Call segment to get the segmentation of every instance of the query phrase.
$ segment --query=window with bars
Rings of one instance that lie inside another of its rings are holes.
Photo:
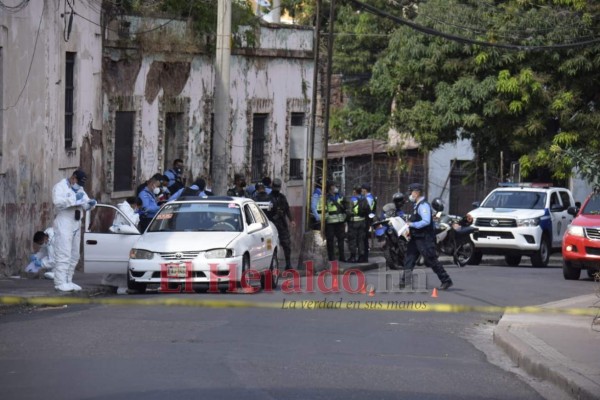
[[[116,112],[115,117],[115,130],[114,169],[113,191],[128,191],[133,189],[133,172],[132,168],[133,156],[133,140],[134,134],[135,112],[131,111],[125,112]]]
[[[252,181],[255,182],[262,178],[264,164],[265,160],[264,147],[266,136],[267,120],[268,114],[254,114],[253,119],[251,167]]]
[[[66,55],[65,82],[65,116],[64,127],[65,149],[73,149],[73,127],[74,105],[74,75],[75,59],[76,53],[72,52],[67,52]]]
[[[305,113],[292,113],[290,124],[291,125],[290,148],[289,179],[294,180],[303,179],[304,165],[304,157],[306,141],[305,132],[306,134],[305,123]]]

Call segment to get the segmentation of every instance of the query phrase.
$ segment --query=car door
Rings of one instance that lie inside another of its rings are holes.
[[[552,247],[556,248],[561,247],[562,241],[562,235],[564,232],[564,227],[565,221],[563,220],[564,216],[565,209],[564,209],[557,191],[555,191],[550,193],[550,199],[549,210],[551,215],[552,225]]]
[[[139,230],[119,209],[111,205],[98,204],[94,209],[86,213],[85,230],[83,234],[84,273],[126,274],[127,270],[129,255],[131,249],[140,236]]]
[[[574,217],[568,213],[568,208],[575,205],[572,200],[572,198],[569,192],[565,190],[560,190],[559,193],[563,209],[561,218],[562,222],[561,227],[561,232],[560,236],[561,242],[563,237],[567,230],[568,226],[573,221]]]
[[[243,205],[243,212],[246,223],[244,229],[246,233],[245,235],[244,244],[245,249],[249,252],[251,259],[251,268],[257,270],[261,269],[260,268],[259,262],[262,258],[261,252],[263,247],[261,230],[249,232],[250,225],[261,222],[256,220],[253,212],[250,207],[250,202]]]
[[[274,249],[273,242],[271,226],[268,219],[259,207],[254,203],[250,203],[250,209],[252,210],[254,217],[256,221],[260,222],[263,228],[257,232],[261,235],[261,253],[260,258],[262,262],[261,262],[260,266],[266,269],[270,266],[270,263]]]

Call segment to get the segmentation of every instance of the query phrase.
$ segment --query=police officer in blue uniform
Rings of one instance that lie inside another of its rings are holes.
[[[404,262],[404,274],[399,288],[407,287],[412,288],[412,272],[420,254],[423,256],[425,265],[431,268],[436,274],[442,283],[438,290],[445,290],[453,286],[452,280],[438,259],[436,251],[436,241],[433,217],[433,212],[431,206],[427,201],[424,195],[424,186],[419,183],[414,183],[409,186],[410,195],[409,199],[414,205],[409,224],[410,234],[410,240],[407,247],[407,251]]]

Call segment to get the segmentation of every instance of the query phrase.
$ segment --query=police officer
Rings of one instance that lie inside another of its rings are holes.
[[[252,198],[246,190],[246,180],[243,174],[237,172],[234,176],[234,187],[230,188],[227,192],[227,196],[238,197],[243,197]]]
[[[266,202],[270,201],[269,194],[266,190],[265,184],[260,181],[255,184],[256,191],[253,193],[253,197],[254,201],[259,202]]]
[[[311,229],[316,230],[321,230],[321,206],[322,188],[321,179],[319,176],[315,181],[315,187],[312,194],[311,198],[310,211],[310,219]]]
[[[287,220],[289,220],[292,228],[295,228],[295,223],[292,218],[288,201],[285,195],[280,192],[282,184],[281,179],[275,178],[272,182],[271,192],[268,196],[269,201],[272,203],[272,207],[267,213],[269,218],[277,228],[280,244],[283,249],[286,263],[285,270],[292,269],[291,260],[291,244],[290,233]]]
[[[408,287],[412,288],[412,272],[419,256],[423,256],[425,265],[431,268],[436,274],[442,283],[438,290],[445,290],[451,287],[453,283],[450,277],[438,259],[435,247],[436,242],[432,208],[424,196],[424,186],[419,183],[414,183],[409,186],[410,195],[409,199],[414,205],[409,224],[410,234],[404,265],[404,274],[400,286],[401,288]]]
[[[353,263],[357,262],[366,258],[365,251],[365,237],[366,233],[365,228],[366,221],[360,206],[362,202],[367,200],[362,197],[361,188],[362,187],[358,186],[353,189],[353,194],[350,200],[350,206],[347,212],[349,220],[348,225],[348,243],[350,255],[348,262]]]
[[[157,202],[155,191],[159,188],[160,183],[158,179],[153,177],[148,180],[145,188],[138,194],[138,198],[140,199],[142,203],[140,216],[139,229],[142,233],[145,231],[152,219],[156,214],[159,211],[160,207]]]
[[[376,206],[377,202],[375,197],[371,194],[371,188],[369,184],[365,183],[361,185],[361,190],[363,198],[367,200],[369,209],[370,210],[369,214],[376,212]],[[367,217],[364,226],[365,232],[363,241],[364,241],[365,250],[364,257],[358,260],[360,262],[368,262],[369,246],[370,231],[371,223],[373,222],[372,218]]]
[[[345,229],[346,211],[344,205],[344,199],[339,190],[334,182],[328,182],[326,189],[327,190],[326,207],[326,216],[325,233],[327,245],[327,252],[329,261],[335,260],[335,241],[337,241],[338,255],[338,260],[342,262],[346,262],[344,255],[344,241]],[[316,211],[321,212],[322,203],[320,200]]]

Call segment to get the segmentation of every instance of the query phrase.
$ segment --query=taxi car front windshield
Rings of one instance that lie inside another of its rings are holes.
[[[178,203],[168,204],[163,207],[149,226],[147,232],[177,232],[220,231],[235,231],[239,232],[243,231],[243,224],[239,205],[231,203],[215,203],[203,202],[201,203]]]

